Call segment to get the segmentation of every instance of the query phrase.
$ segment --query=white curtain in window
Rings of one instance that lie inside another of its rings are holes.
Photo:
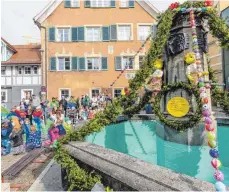
[[[110,0],[92,0],[91,2],[91,6],[94,7],[109,7],[110,5]]]
[[[86,33],[87,37],[87,41],[100,41],[101,39],[101,31],[100,27],[88,27],[87,30],[87,35]]]
[[[78,0],[71,0],[71,6],[74,7],[79,7],[79,5],[80,1]]]
[[[129,25],[121,25],[123,26],[118,26],[118,40],[131,40],[131,26]]]
[[[63,58],[58,58],[58,62],[59,66],[58,64],[58,70],[63,71],[65,68],[65,59]]]
[[[139,26],[139,40],[146,40],[146,38],[150,35],[151,31],[151,26]]]
[[[128,7],[128,0],[120,0],[120,7]]]

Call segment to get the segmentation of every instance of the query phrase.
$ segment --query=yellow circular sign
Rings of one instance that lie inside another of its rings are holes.
[[[188,113],[189,109],[189,105],[188,101],[184,98],[180,97],[174,97],[168,101],[167,105],[167,109],[168,113],[175,117],[182,117],[186,115]]]

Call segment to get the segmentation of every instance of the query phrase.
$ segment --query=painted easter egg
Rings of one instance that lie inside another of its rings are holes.
[[[207,94],[203,92],[200,94],[201,99],[202,98],[206,98],[207,96]]]
[[[212,140],[210,139],[215,140],[216,136],[214,132],[210,131],[211,132],[207,132],[207,136],[209,140]]]
[[[204,122],[208,124],[212,124],[212,122],[211,118],[207,117],[205,117],[204,120]]]
[[[186,11],[186,8],[181,8],[181,11],[184,12]]]
[[[204,98],[203,101],[205,104],[208,104],[208,98]]]
[[[200,81],[198,82],[204,82],[204,78],[202,77],[201,76],[198,80]]]
[[[219,154],[218,150],[214,149],[210,149],[209,153],[211,157],[216,158],[220,157],[219,156]]]
[[[204,87],[204,83],[203,82],[199,82],[199,87],[201,87],[199,88]]]
[[[204,12],[207,10],[206,7],[203,7],[202,10]]]
[[[196,60],[196,64],[199,64],[197,65],[201,64],[201,62],[199,59],[197,62]]]
[[[197,11],[202,11],[202,9],[201,8],[197,8]]]
[[[217,169],[221,167],[222,165],[223,164],[219,161],[221,160],[216,159],[212,159],[211,163],[214,168]]]
[[[210,89],[211,87],[211,85],[210,84],[206,84],[205,87],[206,89]]]
[[[226,187],[224,183],[223,185],[223,183],[219,181],[215,183],[216,191],[225,192],[226,192]]]
[[[202,109],[205,110],[209,110],[209,105],[207,104],[203,104]]]
[[[224,179],[224,175],[220,170],[216,170],[214,174],[215,179],[218,181],[223,181]]]
[[[210,117],[211,113],[209,110],[204,110],[202,113],[203,116],[206,117]]]
[[[216,141],[214,140],[209,140],[208,142],[208,146],[211,148],[216,148]]]
[[[206,124],[205,127],[206,130],[209,131],[214,131],[214,126],[213,128],[210,124]]]

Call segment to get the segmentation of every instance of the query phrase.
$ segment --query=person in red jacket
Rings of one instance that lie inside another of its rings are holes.
[[[35,110],[32,114],[33,117],[37,117],[41,119],[43,118],[43,113],[40,106],[38,106],[38,108],[37,106]]]
[[[26,112],[20,109],[20,106],[17,106],[15,112],[17,114],[23,119],[25,119],[27,114],[26,113]]]

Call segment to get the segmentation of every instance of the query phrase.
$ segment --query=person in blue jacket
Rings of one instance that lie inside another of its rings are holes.
[[[7,120],[3,120],[1,126],[1,149],[2,147],[1,153],[2,155],[6,155],[10,153],[11,149],[11,143],[9,137],[13,129],[13,126],[11,122]]]

